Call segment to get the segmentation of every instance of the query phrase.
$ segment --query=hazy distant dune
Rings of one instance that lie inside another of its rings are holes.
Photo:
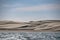
[[[0,29],[11,29],[24,30],[31,30],[44,31],[60,31],[60,20],[45,20],[43,21],[36,21],[24,22],[20,22],[8,21],[0,21]]]
[[[9,24],[19,24],[23,22],[19,22],[9,21],[0,21],[0,25]]]

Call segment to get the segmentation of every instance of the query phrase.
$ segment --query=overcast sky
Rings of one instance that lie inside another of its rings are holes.
[[[24,21],[37,20],[60,20],[60,0],[0,0],[0,20],[7,20],[20,21]]]

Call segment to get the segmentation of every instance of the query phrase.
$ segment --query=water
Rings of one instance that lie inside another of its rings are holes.
[[[0,32],[0,40],[60,40],[60,32]]]

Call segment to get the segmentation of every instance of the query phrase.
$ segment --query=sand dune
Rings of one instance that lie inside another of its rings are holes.
[[[35,30],[40,31],[60,31],[60,20],[45,20],[43,21],[36,21],[24,22],[19,22],[7,21],[0,21],[0,29],[10,29],[23,30],[33,30],[37,31]]]
[[[26,25],[28,25],[22,22],[18,22],[8,21],[0,21],[0,29],[4,29],[3,28],[7,29],[11,29],[21,27]]]

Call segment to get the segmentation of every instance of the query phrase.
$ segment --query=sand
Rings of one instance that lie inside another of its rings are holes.
[[[0,21],[0,30],[4,31],[2,30],[6,31],[4,30],[13,31],[33,31],[31,32],[35,31],[39,32],[38,31],[43,32],[47,31],[45,32],[60,32],[60,20],[45,20],[43,21],[37,21],[25,22],[19,22],[7,21],[9,22],[5,21]]]

